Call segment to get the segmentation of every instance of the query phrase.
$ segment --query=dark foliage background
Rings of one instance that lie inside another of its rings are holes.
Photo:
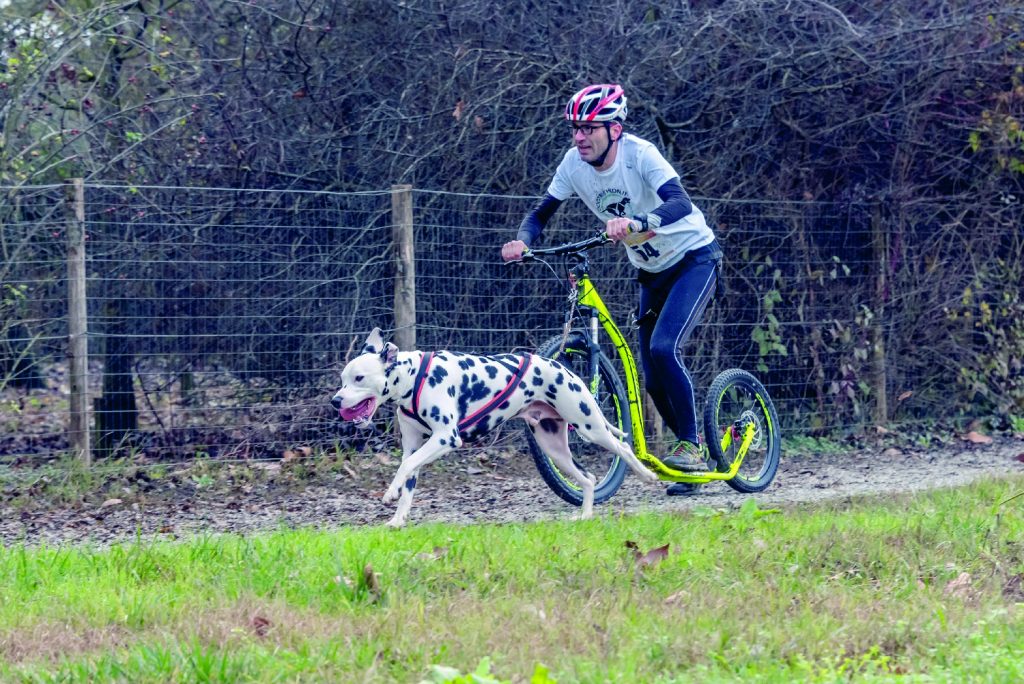
[[[31,386],[30,358],[60,357],[63,247],[53,227],[67,220],[67,204],[54,184],[80,176],[88,185],[94,354],[102,359],[110,339],[134,340],[118,353],[148,359],[176,378],[203,363],[271,387],[259,400],[319,391],[314,378],[338,359],[336,334],[362,333],[368,318],[389,324],[390,186],[400,182],[415,187],[422,341],[482,348],[531,343],[551,325],[542,285],[521,286],[493,268],[494,253],[547,180],[570,141],[558,116],[568,94],[590,81],[622,82],[630,99],[630,130],[659,144],[714,223],[727,250],[730,287],[696,344],[700,359],[757,366],[787,406],[793,423],[810,431],[868,420],[881,395],[889,398],[883,419],[927,421],[950,416],[993,415],[1005,425],[1024,414],[1021,186],[1024,175],[1023,3],[993,1],[580,2],[574,3],[442,1],[13,2],[3,8],[0,71],[0,227],[3,231],[0,379]],[[584,215],[568,207],[551,237],[578,236]],[[619,259],[608,259],[606,277],[620,280],[628,309],[629,275]],[[331,287],[349,294],[335,302]]]

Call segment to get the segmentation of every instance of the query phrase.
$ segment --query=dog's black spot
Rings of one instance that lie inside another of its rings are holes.
[[[431,388],[435,387],[444,380],[444,378],[448,376],[448,371],[442,366],[438,365],[433,368],[428,379],[428,383]]]
[[[462,382],[459,389],[458,404],[459,411],[458,415],[459,421],[467,415],[470,402],[480,401],[486,398],[490,395],[490,391],[486,383],[478,379],[471,383],[470,376],[463,376]]]
[[[557,396],[557,388],[553,385],[548,385],[545,393],[548,398],[555,400]]]
[[[586,431],[590,431],[592,428],[593,427],[589,424],[585,424],[585,429]]]
[[[497,375],[498,371],[496,367],[489,365],[484,366],[484,370],[490,379],[495,379]]]
[[[555,383],[559,385],[563,384],[564,380],[564,376],[562,372],[558,372],[555,379]]]
[[[397,378],[393,378],[391,385],[397,385],[400,379],[400,378],[395,377]]]
[[[538,367],[535,366],[533,370],[534,375],[538,376],[542,374],[542,370]]]
[[[527,388],[527,385],[525,381],[520,381],[519,384],[519,389],[524,390]]]
[[[553,434],[559,432],[559,421],[552,418],[544,418],[539,421],[539,427],[546,432]]]
[[[579,393],[582,391],[582,387],[574,382],[570,381],[568,384],[568,389],[574,393]]]
[[[454,385],[450,385],[447,391],[447,392],[450,397],[454,397],[456,393],[456,390]]]
[[[535,396],[535,392],[532,390],[528,389],[524,390],[524,397],[529,398],[531,398]]]
[[[463,370],[466,370],[475,366],[475,361],[470,357],[459,358],[458,363],[459,367]]]
[[[589,416],[591,413],[590,407],[588,406],[586,402],[581,401],[579,406],[581,411],[584,415]]]
[[[544,384],[544,382],[543,378],[539,376],[535,376],[532,380],[532,382],[533,386],[537,386],[538,387]]]
[[[412,492],[415,488],[417,483],[416,477],[414,476],[408,479],[405,484],[406,491]]]
[[[459,433],[460,435],[465,441],[470,442],[476,441],[485,435],[492,429],[489,425],[490,420],[490,416],[485,416],[467,430]]]
[[[507,400],[502,402],[502,403],[498,405],[497,409],[502,411],[507,410],[510,406],[510,402]]]
[[[435,422],[440,421],[441,415],[440,408],[435,404],[430,411],[430,416]]]
[[[404,394],[403,394],[401,398],[402,400],[410,398],[412,396],[413,390],[411,389]]]

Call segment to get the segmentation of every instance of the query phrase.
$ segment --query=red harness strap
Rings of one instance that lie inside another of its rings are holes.
[[[515,391],[516,387],[525,375],[530,364],[530,354],[525,354],[507,386],[482,407],[459,422],[459,426],[460,433],[464,432],[487,416],[493,409],[504,401]]]
[[[411,400],[411,409],[400,407],[402,412],[429,428],[429,425],[418,415],[419,399],[422,388],[428,374],[430,365],[434,356],[434,352],[430,352],[422,356],[421,363],[414,381],[413,390],[413,394]]]
[[[458,427],[461,434],[482,420],[513,393],[519,383],[525,375],[530,365],[530,354],[524,354],[511,379],[504,389],[491,398],[486,404],[459,422]],[[416,420],[425,427],[431,427],[419,414],[419,406],[420,396],[435,353],[431,352],[423,356],[414,383],[410,409],[401,406],[401,411],[407,416]],[[499,362],[504,367],[511,369],[503,363]]]

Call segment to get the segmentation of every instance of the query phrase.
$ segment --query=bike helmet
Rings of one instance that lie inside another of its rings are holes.
[[[571,122],[617,122],[621,124],[625,121],[627,113],[627,99],[621,86],[616,84],[598,84],[588,86],[574,94],[566,106],[564,115],[565,119]]]

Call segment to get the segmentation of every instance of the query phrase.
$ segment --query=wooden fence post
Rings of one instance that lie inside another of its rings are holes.
[[[416,345],[415,256],[413,232],[413,202],[411,185],[393,185],[391,189],[394,260],[394,319],[395,329],[394,340],[399,349],[405,351],[414,350]]]
[[[69,441],[74,454],[86,466],[91,465],[90,430],[88,391],[88,352],[87,321],[84,182],[81,178],[72,180],[72,212],[67,222],[66,239],[67,252],[69,357],[70,391],[69,403],[70,407]]]

